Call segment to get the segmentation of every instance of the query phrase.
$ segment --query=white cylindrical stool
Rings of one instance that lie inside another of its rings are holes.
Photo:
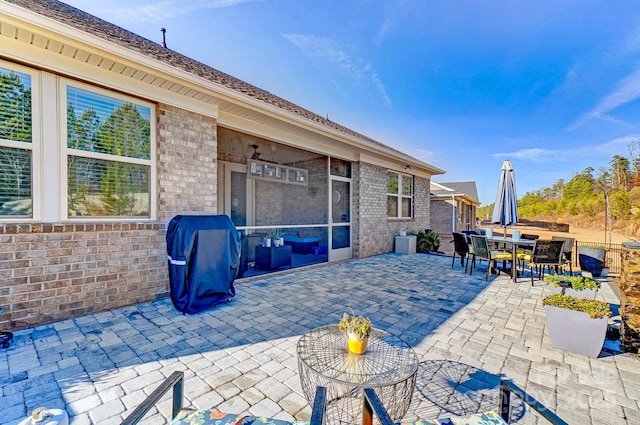
[[[30,416],[19,423],[19,425],[68,425],[68,416],[67,412],[61,409],[46,409],[46,414],[41,421],[37,422]]]

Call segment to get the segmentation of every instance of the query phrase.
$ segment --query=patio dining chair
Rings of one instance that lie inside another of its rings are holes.
[[[575,238],[562,237],[558,236],[552,236],[551,240],[555,241],[556,240],[560,240],[564,241],[562,252],[562,262],[564,266],[568,266],[569,268],[570,275],[573,275],[572,265],[573,259],[573,250],[575,243]]]
[[[470,253],[469,245],[464,234],[455,232],[453,233],[454,251],[452,257],[452,269],[454,266],[456,254],[460,257],[460,264],[465,266],[465,273],[467,272],[468,260]]]
[[[172,408],[171,425],[189,425],[193,424],[206,425],[253,425],[258,424],[281,425],[301,425],[300,421],[291,422],[285,420],[245,415],[229,414],[217,411],[188,409],[183,408],[184,376],[183,371],[176,371],[162,382],[155,390],[144,399],[142,403],[131,412],[123,421],[121,425],[134,425],[139,423],[145,416],[168,392],[172,389]],[[314,400],[311,418],[307,425],[323,425],[326,400],[326,387],[317,387]]]
[[[531,245],[516,245],[517,253],[517,262],[521,269],[524,268],[524,259],[526,255],[530,255],[534,252]],[[525,233],[521,235],[521,239],[530,240],[535,240],[539,239],[539,235],[533,234],[527,234]]]
[[[477,259],[478,260],[486,260],[488,264],[485,280],[488,280],[488,278],[494,266],[499,273],[500,269],[493,264],[497,261],[513,262],[513,258],[512,253],[502,250],[493,250],[489,249],[487,239],[485,236],[471,235],[472,245],[473,250],[471,259],[470,276],[472,273]],[[513,263],[511,267],[514,267]]]
[[[531,277],[531,286],[534,286],[534,271],[540,281],[544,276],[544,271],[546,267],[550,274],[552,267],[557,275],[564,270],[562,259],[562,252],[565,241],[555,240],[542,240],[538,239],[535,243],[531,254],[523,254],[518,257],[526,264],[528,264]]]

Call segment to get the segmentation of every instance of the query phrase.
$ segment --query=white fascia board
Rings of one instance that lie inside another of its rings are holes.
[[[8,3],[0,2],[0,11],[10,15],[6,18],[13,20],[16,26],[32,26],[31,30],[37,33],[50,32],[57,36],[61,35],[82,48],[105,57],[116,62],[128,62],[128,66],[140,68],[141,64],[144,71],[152,75],[159,75],[170,80],[181,82],[189,86],[210,91],[212,95],[260,112],[264,114],[343,142],[360,147],[386,157],[397,158],[397,153],[378,145],[349,135],[316,122],[290,111],[285,110],[211,81],[142,54],[138,53],[99,37],[87,33],[62,23]],[[444,170],[439,169],[428,164],[405,158],[398,158],[397,160],[425,170],[429,176],[436,174],[444,174]],[[33,62],[33,57],[22,59],[28,62]],[[13,16],[20,16],[21,20],[16,22]],[[211,112],[198,111],[209,116]],[[189,104],[198,102],[192,99]],[[170,104],[174,102],[161,100]]]
[[[460,200],[472,205],[479,206],[480,202],[474,199],[463,193],[440,194],[435,194],[431,193],[431,199],[437,199],[450,200],[453,196],[456,200]]]
[[[98,84],[107,88],[116,89],[141,98],[164,103],[216,118],[218,114],[218,106],[199,101],[113,72],[48,50],[13,39],[3,37],[3,54],[14,60],[33,66],[58,73],[64,76]],[[16,21],[11,17],[2,16],[3,21],[10,20],[13,25],[38,33],[43,33],[42,28],[25,25],[23,21]],[[95,53],[85,42],[71,44],[76,48]],[[6,2],[0,2],[0,12],[4,12]],[[121,58],[114,57],[110,59],[118,63],[122,62]],[[100,51],[95,54],[104,56],[104,52]],[[59,25],[67,30],[70,27]],[[49,23],[53,21],[47,20],[43,22]],[[35,16],[43,19],[39,14]],[[153,74],[158,72],[148,71]]]
[[[432,181],[430,183],[431,185],[436,187],[440,189],[441,190],[445,190],[451,192],[455,191],[454,190],[450,188],[436,182]]]
[[[9,16],[3,17],[17,27],[24,27],[36,33],[53,33],[56,38],[65,37],[70,44],[117,62],[130,62],[126,64],[135,68],[141,68],[151,74],[165,74],[166,78],[176,81],[192,82],[196,87],[213,91],[216,96],[234,103],[244,104],[252,109],[263,113],[268,112],[273,116],[281,117],[287,115],[300,126],[300,120],[305,120],[308,125],[310,120],[293,113],[263,102],[224,86],[129,49],[62,23],[8,3],[0,2],[0,12],[5,12]],[[346,134],[322,126],[322,130],[336,133],[333,137],[339,136],[345,138]],[[28,62],[33,62],[30,56]],[[14,17],[20,16],[19,20]]]
[[[218,118],[218,125],[259,137],[267,139],[301,149],[318,153],[351,161],[357,161],[358,157],[356,151],[343,143],[336,141],[332,139],[328,141],[304,137],[271,127],[264,125],[233,115],[221,111]]]
[[[158,87],[114,73],[108,70],[85,63],[32,46],[15,41],[14,43],[3,43],[3,52],[10,59],[19,61],[31,66],[36,66],[46,71],[57,73],[64,77],[75,79],[99,85],[106,88],[120,91],[124,93],[154,102],[160,102],[213,118],[217,118],[219,111],[218,105],[203,102],[174,93],[162,88]]]
[[[366,152],[361,152],[358,159],[359,161],[375,165],[406,174],[409,174],[428,179],[430,179],[433,175],[428,168],[418,168],[418,165],[408,162],[402,158],[395,160],[388,158],[382,158],[378,156],[374,156]],[[412,165],[410,170],[405,169],[406,165]]]

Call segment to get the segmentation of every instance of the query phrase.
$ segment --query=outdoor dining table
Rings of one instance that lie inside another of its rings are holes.
[[[535,239],[522,239],[522,238],[515,240],[511,237],[507,237],[495,235],[497,236],[487,237],[487,242],[492,243],[503,244],[507,248],[511,247],[512,253],[512,265],[511,270],[512,278],[513,282],[517,282],[517,270],[516,266],[517,262],[517,247],[522,246],[533,247],[535,243]]]
[[[318,327],[306,333],[298,341],[297,350],[301,385],[306,398],[312,405],[317,386],[324,386],[327,390],[326,423],[334,425],[354,425],[362,423],[363,391],[366,387],[374,389],[393,421],[399,422],[409,408],[414,390],[419,362],[417,355],[410,345],[398,337],[379,329],[373,329],[368,341],[367,351],[361,355],[353,354],[348,352],[346,335],[335,325]]]

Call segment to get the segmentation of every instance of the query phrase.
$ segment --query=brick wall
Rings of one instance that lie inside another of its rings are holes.
[[[421,230],[431,228],[431,214],[430,191],[430,180],[418,177],[414,177],[414,221],[410,225],[406,226],[407,230]]]
[[[176,214],[216,214],[216,120],[166,105],[158,105],[157,171],[158,221],[151,223],[41,224],[0,224],[0,306],[4,309],[0,320],[0,330],[15,330],[168,296],[168,283],[165,235],[167,222]]]
[[[403,228],[409,231],[414,231],[429,228],[430,224],[429,186],[430,180],[417,177],[414,180],[414,217],[410,219],[388,219],[387,214],[387,168],[360,162],[356,168],[356,177],[354,181],[357,210],[357,220],[354,220],[355,231],[354,244],[354,255],[356,259],[393,251],[394,236]]]
[[[441,234],[451,234],[452,230],[452,204],[450,200],[437,199],[431,201],[431,227],[434,232]]]
[[[8,225],[0,226],[0,281],[4,282],[0,290],[0,304],[5,312],[0,319],[0,329],[14,330],[140,302],[153,300],[166,295],[168,290],[164,226],[160,224],[78,224]]]
[[[317,159],[297,162],[294,167],[308,170],[308,182],[307,186],[268,181],[256,179],[255,184],[256,225],[298,224],[317,223],[327,223],[327,161],[325,157]]]
[[[158,109],[158,216],[161,221],[167,222],[174,216],[180,214],[215,214],[217,210],[217,151],[216,120],[211,118],[167,105],[161,104]]]

